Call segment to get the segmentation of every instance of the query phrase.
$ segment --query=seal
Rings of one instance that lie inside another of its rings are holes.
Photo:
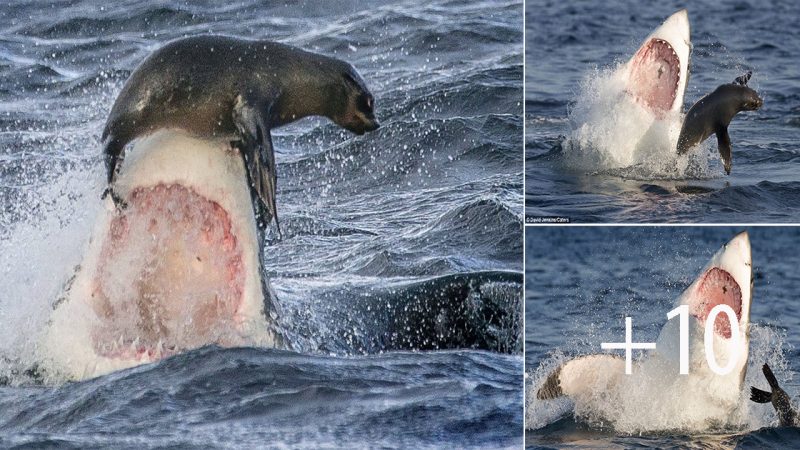
[[[133,72],[115,101],[102,134],[106,164],[108,186],[103,196],[110,194],[118,206],[125,206],[113,189],[126,144],[137,138],[163,128],[181,129],[197,137],[214,138],[220,137],[229,138],[243,157],[259,228],[263,228],[274,219],[279,232],[275,197],[277,177],[270,130],[309,116],[324,116],[346,129],[359,135],[379,128],[374,111],[374,97],[357,71],[347,62],[282,44],[263,40],[247,40],[224,36],[207,35],[179,39],[166,44],[146,58]]]
[[[747,86],[747,82],[751,76],[751,72],[747,72],[732,83],[721,85],[711,93],[703,97],[692,106],[685,117],[678,140],[677,151],[679,155],[683,154],[693,147],[703,142],[712,134],[716,134],[718,143],[718,149],[723,162],[726,174],[730,174],[732,162],[732,152],[728,126],[735,115],[742,111],[753,111],[759,109],[763,104],[763,100],[758,96],[757,92]]]
[[[780,426],[796,426],[799,424],[797,414],[792,408],[789,395],[780,387],[776,378],[768,364],[763,364],[762,371],[770,386],[771,391],[765,391],[751,386],[751,401],[758,403],[771,403],[778,414]]]

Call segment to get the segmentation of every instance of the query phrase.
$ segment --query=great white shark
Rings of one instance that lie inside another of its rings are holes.
[[[178,129],[162,129],[133,142],[116,180],[114,194],[127,205],[120,210],[110,195],[105,198],[79,265],[53,307],[49,321],[38,341],[35,369],[36,377],[55,381],[84,379],[147,363],[207,345],[297,349],[283,331],[279,304],[263,269],[267,251],[263,229],[257,225],[253,195],[238,148],[226,139],[196,138]],[[431,277],[423,280],[401,281],[385,287],[345,285],[330,294],[344,303],[332,302],[321,316],[336,317],[321,338],[334,341],[360,335],[353,347],[366,352],[468,348],[507,352],[519,350],[522,335],[519,308],[522,297],[522,273],[487,271]]]
[[[175,353],[213,343],[229,346],[252,345],[279,347],[285,344],[276,322],[278,307],[268,281],[262,274],[263,234],[257,226],[242,158],[228,140],[199,139],[174,129],[162,129],[135,142],[118,176],[115,191],[128,205],[119,210],[108,196],[97,220],[83,261],[57,301],[39,346],[41,368],[74,379],[81,379],[157,360]]]
[[[594,422],[610,423],[622,430],[663,429],[704,430],[711,426],[725,424],[742,404],[742,390],[746,372],[749,349],[749,319],[753,285],[751,251],[748,233],[742,232],[719,249],[698,276],[674,302],[673,307],[688,306],[688,374],[681,374],[680,326],[679,316],[668,320],[665,312],[665,324],[659,334],[655,350],[648,350],[644,357],[634,362],[632,373],[626,376],[624,358],[611,354],[596,354],[577,357],[562,364],[550,373],[536,391],[536,397],[543,401],[565,396],[573,400],[575,414]],[[706,322],[713,307],[727,304],[735,313],[735,327],[723,313],[716,317],[709,347],[714,353],[707,356],[705,336]],[[731,370],[723,375],[715,373],[707,359],[712,357],[717,365],[724,367],[735,357]]]

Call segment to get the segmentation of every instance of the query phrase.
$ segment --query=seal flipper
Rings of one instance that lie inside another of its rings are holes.
[[[718,149],[723,162],[724,168],[727,175],[730,175],[732,164],[732,151],[730,139],[727,128],[726,126],[721,126],[716,130],[716,134],[718,143]]]
[[[762,371],[772,390],[780,389],[778,381],[768,364],[764,364],[762,367]]]
[[[110,137],[104,147],[105,164],[107,175],[107,181],[110,186],[115,180],[119,170],[119,162],[124,145],[120,145],[120,141]]]
[[[264,218],[264,227],[274,218],[279,237],[281,234],[276,205],[276,188],[277,180],[273,146],[268,124],[266,120],[268,108],[258,108],[256,102],[247,102],[240,95],[233,110],[233,120],[242,137],[242,143],[240,150],[244,159],[250,185],[255,191],[262,204],[269,213],[269,217]]]
[[[105,199],[107,195],[110,196],[115,205],[117,210],[119,211],[123,210],[127,208],[127,202],[114,191],[113,187],[110,185],[105,188],[105,189],[101,195],[101,199]]]
[[[751,386],[751,395],[750,397],[751,401],[758,403],[770,403],[772,399],[772,393],[767,391],[761,390],[755,387]]]
[[[105,166],[107,174],[107,186],[101,195],[101,199],[105,199],[109,194],[118,209],[124,209],[127,205],[122,198],[117,195],[113,188],[114,183],[119,172],[121,163],[123,159],[123,152],[126,142],[117,138],[112,135],[106,136],[103,153],[105,157]]]
[[[559,377],[562,367],[559,367],[549,375],[543,385],[539,389],[536,394],[537,399],[542,400],[552,399],[557,398],[563,395],[560,384]]]

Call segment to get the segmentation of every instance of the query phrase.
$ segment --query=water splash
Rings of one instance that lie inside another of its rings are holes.
[[[4,286],[0,299],[0,320],[4,325],[0,330],[0,376],[13,381],[25,381],[26,377],[21,374],[35,363],[35,356],[41,334],[46,326],[52,307],[88,244],[89,231],[99,210],[100,203],[90,201],[95,195],[99,198],[100,175],[84,168],[63,172],[46,183],[27,188],[28,197],[38,200],[35,214],[25,215],[23,219],[16,221],[0,240],[0,285]],[[8,207],[27,211],[29,206],[21,202]]]
[[[580,86],[580,91],[569,112],[570,132],[562,144],[564,164],[570,168],[593,173],[601,173],[636,179],[666,179],[709,178],[721,175],[720,169],[711,162],[719,159],[714,146],[707,141],[684,155],[677,155],[676,146],[683,119],[683,113],[668,112],[661,121],[634,100],[626,91],[627,79],[623,67],[619,64],[611,68],[594,70],[585,77]]]
[[[738,405],[732,412],[717,408],[718,414],[709,414],[714,405],[697,405],[695,399],[686,395],[689,390],[680,390],[680,380],[676,375],[659,373],[655,371],[632,378],[620,392],[625,392],[624,396],[610,395],[606,392],[595,392],[590,401],[574,401],[564,397],[553,400],[538,400],[535,395],[552,371],[570,359],[562,350],[555,351],[542,361],[537,368],[526,374],[526,425],[529,430],[541,429],[556,422],[571,413],[578,422],[600,429],[612,428],[616,433],[634,435],[642,433],[664,432],[685,433],[724,433],[750,431],[778,424],[772,405],[759,405],[749,401],[749,387],[753,385],[765,388],[766,383],[761,372],[761,366],[766,362],[772,367],[782,385],[793,398],[799,393],[793,392],[787,382],[792,380],[794,375],[789,366],[786,356],[791,349],[784,332],[768,326],[751,324],[750,334],[751,338],[748,365]]]

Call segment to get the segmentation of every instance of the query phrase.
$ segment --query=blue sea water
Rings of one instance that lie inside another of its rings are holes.
[[[404,447],[415,448],[520,447],[522,436],[522,141],[522,1],[485,2],[460,0],[359,2],[350,0],[266,2],[70,1],[14,0],[0,6],[0,282],[0,446],[102,448]],[[308,119],[274,131],[278,176],[278,201],[284,238],[265,247],[266,270],[281,306],[280,326],[292,342],[292,350],[203,348],[153,364],[77,383],[37,385],[31,355],[60,288],[80,261],[100,204],[103,176],[99,137],[110,107],[129,74],[144,57],[169,39],[206,33],[275,40],[347,60],[357,68],[375,95],[381,130],[358,138],[322,119]],[[453,325],[434,335],[432,316]]]
[[[800,217],[800,165],[798,139],[800,91],[796,59],[800,46],[796,23],[800,13],[800,4],[789,1],[758,2],[742,0],[680,2],[676,1],[656,2],[620,1],[611,2],[573,1],[568,2],[533,0],[526,3],[526,216],[560,216],[576,222],[762,223],[797,222]],[[749,69],[753,74],[750,84],[765,100],[761,111],[740,113],[729,126],[733,149],[733,173],[724,175],[713,136],[698,153],[709,163],[700,170],[675,173],[649,167],[658,163],[659,155],[653,155],[649,163],[627,167],[606,167],[594,164],[590,158],[566,158],[563,145],[577,126],[570,112],[597,100],[598,91],[594,83],[617,64],[628,61],[645,37],[669,16],[683,7],[688,9],[693,49],[684,110],[721,84],[728,83]]]
[[[760,368],[763,363],[769,363],[796,406],[800,401],[800,385],[797,375],[800,371],[800,312],[796,305],[795,287],[800,280],[797,270],[800,259],[796,250],[800,229],[792,227],[571,227],[526,227],[526,326],[525,349],[527,381],[526,446],[530,448],[794,448],[800,437],[796,428],[780,428],[771,405],[748,404],[748,427],[713,430],[700,434],[683,430],[626,432],[616,431],[612,425],[601,427],[575,418],[570,405],[535,399],[536,386],[560,358],[589,353],[602,353],[600,342],[619,342],[624,334],[624,316],[632,316],[634,341],[654,342],[676,297],[694,280],[716,251],[740,231],[747,230],[751,239],[754,285],[750,316],[750,350],[745,386],[766,386]],[[653,430],[659,430],[659,423],[647,424]]]

